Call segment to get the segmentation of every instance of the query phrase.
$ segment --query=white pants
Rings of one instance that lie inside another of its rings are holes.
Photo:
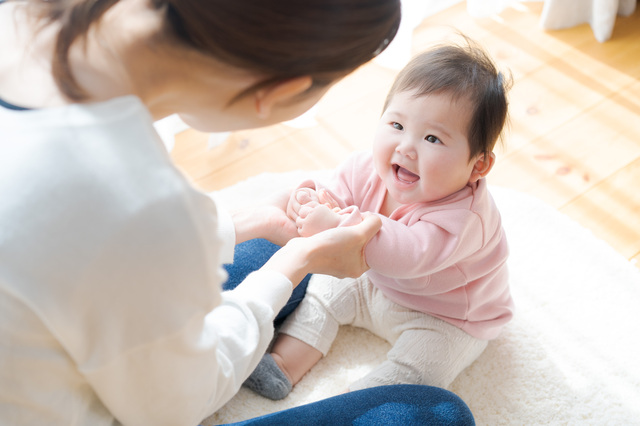
[[[350,385],[351,391],[380,385],[399,384],[421,384],[447,388],[455,378],[483,352],[488,341],[475,338],[455,326],[435,317],[398,305],[390,300],[372,284],[366,275],[356,279],[340,279],[323,275],[313,275],[305,297],[294,313],[289,316],[279,331],[303,341],[317,349],[326,356],[336,336],[340,325],[351,325],[364,328],[386,340],[393,346],[387,355],[388,359],[363,378]]]

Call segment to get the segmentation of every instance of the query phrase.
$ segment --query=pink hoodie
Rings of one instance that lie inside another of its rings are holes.
[[[507,265],[508,247],[499,212],[488,191],[485,179],[480,179],[477,183],[468,185],[460,191],[435,202],[404,205],[393,212],[390,217],[381,216],[383,223],[381,230],[366,247],[366,260],[371,269],[367,273],[372,281],[385,295],[398,304],[435,316],[457,326],[474,337],[487,340],[497,337],[501,329],[513,316],[513,302],[509,290]],[[326,188],[343,209],[354,205],[361,210],[379,214],[387,190],[375,171],[370,153],[362,152],[352,156],[338,169],[335,181],[327,187],[311,181],[304,182],[301,186],[317,189]]]

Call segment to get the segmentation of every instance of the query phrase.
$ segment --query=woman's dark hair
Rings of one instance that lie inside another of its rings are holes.
[[[346,75],[384,50],[396,34],[400,20],[400,0],[149,0],[151,6],[164,13],[166,17],[166,32],[182,43],[232,66],[256,72],[265,76],[265,80],[248,90],[252,91],[272,83],[307,75],[313,78],[313,87],[322,87]],[[98,23],[100,19],[118,0],[32,0],[47,21],[55,21],[61,25],[56,44],[52,67],[53,76],[63,93],[73,100],[85,99],[85,93],[77,83],[69,67],[68,52],[73,42],[84,37],[91,26]]]
[[[499,71],[489,55],[478,44],[463,36],[465,43],[458,45],[454,44],[438,45],[414,57],[398,75],[387,96],[383,111],[387,108],[394,95],[400,92],[414,91],[416,98],[433,93],[450,93],[454,99],[466,99],[470,101],[472,112],[468,130],[468,137],[471,159],[480,153],[490,154],[501,135],[508,119],[508,103],[507,94],[512,84],[511,78]]]

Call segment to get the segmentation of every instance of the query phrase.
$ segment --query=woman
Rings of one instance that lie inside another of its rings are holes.
[[[210,199],[193,188],[170,161],[151,123],[175,112],[188,124],[202,131],[226,131],[267,125],[296,117],[315,103],[334,82],[380,52],[394,36],[399,20],[398,0],[21,0],[0,4],[0,200],[0,351],[1,357],[0,424],[194,425],[231,398],[262,356],[273,334],[272,319],[305,274],[314,272],[355,277],[367,269],[361,251],[380,225],[373,217],[360,226],[298,239],[278,200],[255,211],[228,213],[218,210]],[[220,285],[225,277],[220,265],[230,260],[235,244],[258,236],[284,246],[275,256],[234,290],[221,294]]]

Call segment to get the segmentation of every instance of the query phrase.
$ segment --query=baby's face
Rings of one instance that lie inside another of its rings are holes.
[[[451,195],[466,186],[469,181],[475,162],[469,160],[470,151],[467,136],[467,130],[471,115],[470,102],[466,99],[454,100],[446,93],[415,97],[413,91],[396,93],[381,118],[374,138],[373,151],[374,164],[390,195],[396,203],[405,204],[435,201]]]

